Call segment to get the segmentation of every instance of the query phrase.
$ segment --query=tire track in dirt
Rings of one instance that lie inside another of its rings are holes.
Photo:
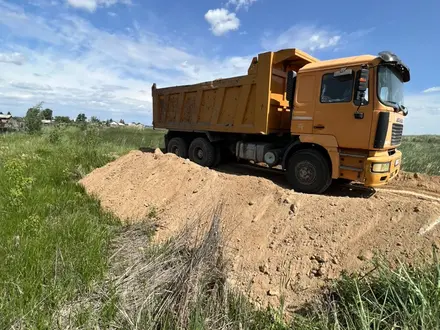
[[[440,194],[435,193],[431,192],[425,192],[421,193],[416,191],[404,189],[404,188],[399,189],[381,188],[377,188],[379,189],[375,189],[379,192],[385,192],[395,194],[406,195],[414,197],[421,199],[433,201],[440,202]]]

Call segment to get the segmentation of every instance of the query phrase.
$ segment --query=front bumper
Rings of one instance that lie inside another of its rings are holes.
[[[365,179],[364,185],[370,187],[374,187],[384,185],[388,183],[392,179],[400,172],[401,163],[402,159],[402,153],[396,150],[396,152],[391,156],[387,154],[385,155],[375,156],[367,158],[364,169]],[[390,162],[390,168],[388,172],[382,173],[376,173],[372,172],[373,164],[378,163],[387,163]]]

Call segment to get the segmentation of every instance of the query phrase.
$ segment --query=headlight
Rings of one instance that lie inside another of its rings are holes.
[[[388,163],[373,163],[371,171],[377,173],[382,173],[389,172],[390,170],[390,162],[386,162]]]

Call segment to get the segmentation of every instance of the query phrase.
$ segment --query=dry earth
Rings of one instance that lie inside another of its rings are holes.
[[[201,167],[189,161],[170,154],[164,155],[158,150],[154,154],[134,151],[101,168],[95,170],[81,181],[88,192],[100,199],[103,207],[110,210],[127,222],[139,221],[157,213],[159,227],[156,237],[158,241],[171,237],[197,218],[201,219],[200,227],[205,228],[210,217],[206,215],[222,202],[222,232],[227,253],[231,266],[229,277],[232,284],[244,290],[249,290],[252,299],[264,305],[269,303],[277,306],[281,295],[285,297],[286,306],[293,310],[310,301],[327,281],[338,277],[342,271],[352,272],[365,271],[372,267],[370,261],[375,253],[384,254],[390,260],[398,259],[409,262],[431,252],[433,244],[440,244],[440,178],[408,173],[403,173],[391,184],[374,192],[364,190],[335,187],[326,195],[309,195],[297,193],[284,187],[281,175],[241,165],[226,165],[216,170]]]

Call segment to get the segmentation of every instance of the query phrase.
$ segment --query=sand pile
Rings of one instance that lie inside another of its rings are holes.
[[[201,167],[189,161],[170,154],[164,155],[159,151],[152,153],[134,151],[94,171],[81,181],[87,191],[100,199],[103,207],[110,210],[123,220],[134,221],[144,219],[153,213],[157,215],[160,226],[157,235],[158,239],[170,237],[199,215],[205,214],[223,202],[222,225],[228,257],[231,262],[230,280],[235,285],[244,289],[250,288],[252,298],[262,303],[278,304],[280,295],[285,295],[287,308],[294,309],[313,298],[314,294],[330,279],[337,278],[343,270],[354,272],[370,266],[369,261],[376,250],[392,258],[397,257],[403,260],[411,260],[423,252],[430,253],[433,244],[440,244],[440,187],[440,179],[404,173],[391,185],[379,190],[369,198],[338,196],[321,196],[296,193],[277,184],[282,181],[276,174],[267,178],[245,175],[249,169],[237,169],[230,165],[216,170]]]

